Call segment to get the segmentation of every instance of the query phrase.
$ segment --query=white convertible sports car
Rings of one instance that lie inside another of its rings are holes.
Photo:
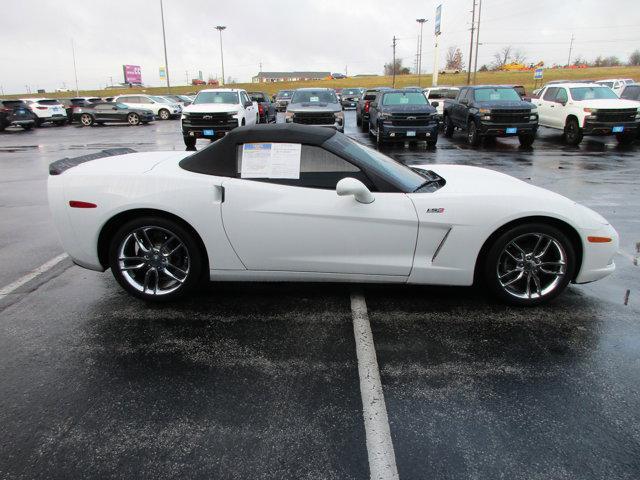
[[[110,268],[123,289],[144,300],[167,300],[183,295],[203,280],[232,281],[314,281],[465,285],[482,282],[503,301],[519,305],[536,305],[558,296],[570,282],[583,283],[597,280],[613,272],[618,234],[602,216],[566,198],[495,171],[468,166],[428,165],[410,168],[329,128],[277,124],[237,128],[202,151],[129,153],[127,148],[52,163],[48,186],[51,211],[63,245],[76,264],[99,272]]]

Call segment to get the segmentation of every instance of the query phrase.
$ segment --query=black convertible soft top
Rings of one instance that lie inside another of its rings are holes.
[[[221,176],[235,176],[237,172],[237,146],[247,143],[298,143],[308,145],[319,146],[337,133],[331,128],[293,124],[264,124],[262,125],[239,127],[232,130],[220,140],[184,159],[179,163],[180,167],[186,170],[198,173]]]

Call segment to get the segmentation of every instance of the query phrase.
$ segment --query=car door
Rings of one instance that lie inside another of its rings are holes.
[[[469,100],[468,96],[470,89],[464,87],[459,93],[457,102],[453,103],[452,114],[452,118],[455,125],[462,127],[466,127],[467,111],[467,107]]]
[[[568,93],[566,88],[562,87],[558,87],[554,100],[550,106],[550,113],[549,118],[550,126],[554,128],[564,128],[566,121],[566,105],[568,102]]]
[[[239,177],[224,180],[225,198],[221,206],[225,229],[230,242],[247,269],[262,271],[314,272],[328,274],[338,274],[408,276],[411,271],[418,230],[417,214],[411,200],[403,193],[373,193],[375,200],[369,204],[358,203],[353,196],[338,196],[334,187],[341,178],[356,177],[375,191],[373,184],[359,168],[338,156],[319,147],[302,145],[298,178],[288,179],[260,178],[242,178],[242,154],[238,160]]]
[[[256,120],[257,110],[254,102],[250,99],[245,91],[240,91],[240,100],[244,106],[246,123],[248,125],[252,125],[256,124]]]
[[[148,97],[144,96],[139,96],[141,97],[136,97],[139,102],[132,106],[136,107],[134,108],[139,108],[151,110],[157,117],[159,110],[159,106],[157,102]]]
[[[97,121],[110,121],[111,119],[107,110],[107,107],[110,111],[110,106],[100,104],[98,105],[94,105],[92,111],[93,109],[94,119]]]
[[[534,104],[538,107],[539,124],[544,126],[551,127],[552,125],[552,116],[555,109],[555,97],[557,93],[558,87],[547,87],[540,95],[538,99],[532,99]]]
[[[381,92],[377,92],[374,99],[371,100],[369,106],[369,126],[373,125],[376,129],[377,127],[379,103],[383,95]]]

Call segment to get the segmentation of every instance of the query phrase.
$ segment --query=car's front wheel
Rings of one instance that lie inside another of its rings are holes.
[[[160,109],[158,113],[159,118],[162,120],[168,120],[170,117],[170,112],[166,109]]]
[[[188,150],[195,150],[196,142],[196,137],[188,136],[183,136],[184,142],[187,149]]]
[[[485,257],[483,267],[484,279],[487,285],[494,294],[507,303],[522,306],[535,306],[553,299],[563,291],[569,283],[576,267],[576,256],[572,244],[564,233],[551,225],[532,223],[517,226],[506,231],[496,239]]]
[[[444,135],[447,139],[452,137],[454,132],[454,128],[455,128],[453,123],[449,116],[445,116],[444,125]]]
[[[131,112],[133,113],[129,113],[127,117],[127,120],[129,124],[135,126],[139,124],[140,122],[140,118],[138,114]]]
[[[113,237],[110,245],[109,260],[113,275],[121,286],[129,293],[141,299],[153,301],[163,301],[175,299],[185,294],[196,286],[201,279],[203,255],[193,235],[177,222],[164,218],[151,216],[132,220],[123,225]]]
[[[630,132],[632,133],[626,133],[616,134],[616,138],[619,144],[622,145],[628,145],[632,144],[635,140],[636,136],[634,132]]]
[[[475,121],[471,119],[469,122],[467,136],[468,144],[475,147],[480,145],[481,141],[481,136],[479,130]]]
[[[525,148],[530,147],[532,146],[535,140],[535,135],[533,134],[522,134],[518,136],[520,145]]]
[[[579,145],[583,138],[583,133],[580,127],[576,118],[569,118],[566,122],[564,130],[564,134],[566,142],[570,145],[575,146]]]

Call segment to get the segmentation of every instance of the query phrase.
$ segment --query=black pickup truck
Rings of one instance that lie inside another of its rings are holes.
[[[478,146],[483,138],[488,138],[517,136],[521,145],[527,147],[533,144],[538,126],[538,116],[536,106],[523,100],[513,87],[507,86],[471,86],[461,88],[455,100],[445,99],[444,108],[444,134],[447,138],[452,136],[455,128],[465,131],[467,135],[468,143],[473,146]]]
[[[425,140],[430,148],[437,144],[438,130],[438,117],[436,109],[429,104],[422,90],[390,90],[381,90],[369,106],[369,133],[375,136],[378,145],[391,141],[412,141]]]

